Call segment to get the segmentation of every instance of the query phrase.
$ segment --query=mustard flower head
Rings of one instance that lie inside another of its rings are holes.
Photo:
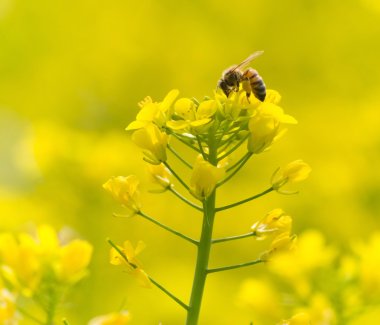
[[[110,251],[110,263],[113,265],[125,265],[127,268],[128,273],[129,273],[136,278],[140,285],[147,288],[151,288],[151,283],[148,276],[142,268],[141,262],[135,257],[145,248],[145,244],[141,241],[139,241],[135,249],[129,241],[125,241],[123,246],[112,247]]]
[[[292,218],[284,213],[283,209],[274,209],[268,213],[265,217],[255,223],[251,228],[254,235],[258,239],[265,239],[269,235],[274,234],[278,234],[284,232],[290,232],[292,224]]]
[[[34,237],[28,233],[20,233],[17,238],[9,234],[4,234],[0,235],[0,263],[2,267],[2,275],[14,290],[18,290],[22,294],[26,296],[31,296],[37,291],[42,289],[45,282],[49,282],[53,279],[58,283],[66,285],[78,282],[87,272],[87,267],[90,261],[92,253],[92,247],[88,242],[81,240],[76,240],[62,244],[57,234],[53,228],[47,225],[42,225],[37,228],[37,232]]]
[[[193,169],[190,182],[190,189],[191,193],[199,200],[203,200],[212,194],[218,181],[221,180],[225,173],[224,168],[217,167],[204,160],[200,154],[196,160]]]
[[[113,177],[103,184],[103,188],[110,192],[115,200],[122,204],[123,206],[132,211],[132,214],[139,212],[141,208],[139,186],[139,180],[135,175],[131,175],[126,177],[122,176]]]
[[[161,191],[160,189],[159,192],[163,192],[165,191],[172,185],[171,180],[171,174],[169,170],[162,164],[158,165],[149,165],[148,168],[149,174],[152,181],[157,184],[161,187]]]
[[[269,102],[263,102],[257,109],[253,116],[250,118],[248,126],[250,134],[247,147],[248,151],[257,154],[262,152],[270,147],[272,143],[282,136],[286,129],[282,126],[285,124],[296,124],[297,122],[293,117],[284,113],[281,107]]]
[[[311,171],[311,167],[306,163],[301,160],[297,160],[290,163],[286,166],[282,168],[277,169],[273,175],[271,181],[273,189],[278,191],[283,186],[288,183],[295,183],[300,182],[306,179],[309,175]]]
[[[167,134],[161,131],[157,125],[150,123],[145,126],[145,127],[135,131],[132,136],[132,140],[141,148],[144,150],[143,152],[145,156],[144,160],[154,165],[158,165],[163,162],[165,162],[167,158],[166,153],[166,149],[168,141]]]
[[[108,314],[106,315],[99,316],[93,319],[89,322],[89,325],[126,325],[130,323],[131,316],[130,315],[128,311],[120,311],[122,312]]]

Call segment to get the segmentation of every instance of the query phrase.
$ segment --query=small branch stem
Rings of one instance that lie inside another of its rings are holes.
[[[194,208],[199,211],[203,211],[202,207],[201,207],[190,201],[175,190],[173,186],[169,186],[171,187],[168,187],[168,190],[176,196],[181,200],[190,206]]]
[[[209,269],[207,271],[208,274],[211,273],[219,272],[239,268],[245,267],[257,264],[264,262],[263,260],[259,259],[256,260],[239,264],[222,267]]]
[[[200,138],[198,135],[196,136],[199,148],[203,158],[206,161],[208,161],[208,158],[206,154],[203,149],[202,143]]]
[[[198,241],[195,240],[163,224],[149,216],[141,211],[140,210],[137,214],[151,222],[164,229],[181,238],[193,244],[198,245]]]
[[[161,285],[155,280],[150,276],[148,276],[149,280],[158,288],[171,298],[180,305],[187,310],[188,310],[189,307],[173,294]],[[128,258],[124,253],[112,240],[108,239],[107,240],[107,241],[131,267],[135,269],[139,267],[138,266],[130,262]]]
[[[246,163],[250,158],[253,154],[253,153],[248,152],[243,158],[239,160],[240,165],[235,164],[233,167],[237,166],[236,169],[231,172],[227,177],[217,184],[217,188],[218,187],[222,185],[232,178]]]
[[[251,201],[260,197],[264,195],[273,191],[274,189],[271,187],[266,190],[258,194],[245,199],[228,205],[217,208],[214,210],[217,212],[232,208],[245,203]]]
[[[181,178],[171,167],[166,161],[162,163],[169,169],[169,170],[174,176],[185,188],[185,189],[189,190],[189,187],[188,186]]]
[[[183,143],[190,148],[199,153],[200,153],[200,150],[194,146],[189,143],[180,136],[174,133],[171,133],[176,139]]]
[[[167,147],[173,154],[175,156],[185,165],[191,169],[194,167],[183,158],[182,157],[173,147],[168,144]]]
[[[148,276],[149,280],[158,288],[171,298],[180,305],[186,310],[190,309],[189,308],[189,306],[187,305],[178,298],[164,287],[161,285],[155,280],[152,277]]]
[[[223,242],[235,240],[246,238],[254,236],[254,232],[250,232],[245,234],[233,236],[221,238],[219,238],[212,240],[212,244],[222,243]]]
[[[221,156],[219,158],[218,156],[218,161],[220,161],[224,158],[228,156],[233,152],[239,147],[240,147],[241,144],[245,142],[244,141],[248,138],[249,134],[244,137],[234,146],[227,152]]]

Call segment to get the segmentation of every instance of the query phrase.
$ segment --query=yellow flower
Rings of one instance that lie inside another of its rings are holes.
[[[248,151],[256,154],[260,153],[269,148],[271,144],[283,135],[286,130],[283,127],[284,124],[296,124],[297,122],[293,117],[284,113],[281,107],[269,102],[265,102],[260,104],[255,113],[250,119],[248,126],[250,133],[247,146]]]
[[[275,171],[273,175],[271,180],[272,186],[274,190],[279,190],[283,186],[288,183],[295,183],[300,182],[306,179],[309,175],[311,171],[311,167],[306,163],[301,160],[297,160],[290,163],[286,166]]]
[[[134,213],[138,212],[141,208],[140,197],[140,193],[138,189],[139,181],[137,177],[132,175],[126,177],[122,176],[113,177],[103,184],[103,188],[110,192],[116,201],[117,201],[130,210]]]
[[[158,103],[152,101],[151,97],[147,97],[142,101],[138,104],[141,108],[140,112],[136,115],[136,120],[129,124],[126,130],[135,130],[143,128],[152,123],[156,125],[161,129],[165,125],[166,121],[171,114],[170,110],[175,100],[178,97],[179,91],[175,89],[169,92],[162,102]]]
[[[87,241],[81,240],[73,240],[66,245],[60,248],[59,253],[59,262],[56,266],[56,270],[58,277],[64,281],[71,282],[76,282],[82,278],[86,273],[86,269],[91,259],[93,248]]]
[[[145,244],[141,241],[139,241],[135,249],[129,241],[124,241],[123,247],[117,246],[120,252],[116,249],[113,246],[110,251],[110,263],[113,265],[126,265],[128,272],[136,278],[140,285],[147,288],[151,288],[151,283],[148,276],[145,272],[141,267],[141,262],[135,257],[145,248]]]
[[[120,311],[122,312],[108,314],[108,315],[99,316],[93,319],[89,322],[89,325],[125,325],[129,324],[131,317],[128,311]]]
[[[143,159],[150,163],[155,165],[159,165],[160,163],[165,162],[167,158],[166,153],[167,141],[168,143],[167,134],[161,131],[155,124],[150,123],[144,127],[134,132],[132,136],[132,140],[140,147],[145,150],[144,152],[145,158]]]
[[[274,233],[289,232],[291,231],[292,222],[292,218],[284,213],[283,209],[274,209],[267,214],[264,218],[256,222],[251,228],[252,232],[253,232],[257,239],[265,239],[269,235]]]
[[[171,185],[172,184],[170,179],[171,175],[170,171],[162,164],[158,165],[149,165],[148,168],[149,173],[151,178],[153,182],[158,184],[163,189],[159,192],[162,192],[168,189]]]
[[[190,182],[190,193],[200,200],[204,200],[206,198],[211,195],[218,181],[221,180],[225,173],[224,168],[220,168],[215,166],[204,160],[200,154],[196,160],[193,169]]]
[[[181,98],[175,103],[174,107],[174,111],[176,119],[173,119],[167,122],[167,127],[174,131],[181,132],[181,133],[190,131],[192,133],[196,135],[206,132],[211,125],[213,121],[213,117],[217,109],[217,104],[215,100],[206,100],[201,102],[197,108],[196,105],[191,99],[185,98]]]
[[[261,256],[262,260],[266,261],[275,254],[286,252],[293,250],[295,248],[296,236],[292,234],[291,236],[289,232],[283,232],[274,238],[271,244],[270,249]]]
[[[289,319],[282,322],[280,325],[311,325],[311,323],[310,316],[306,313],[298,313]]]
[[[18,235],[18,240],[10,234],[2,234],[0,237],[0,260],[2,265],[2,276],[15,288],[21,291],[25,295],[30,296],[40,282],[42,265],[40,255],[40,250],[37,243],[33,237],[25,233],[23,233]]]
[[[3,288],[1,289],[0,287],[0,324],[9,325],[14,325],[18,324],[17,320],[16,319],[16,312],[15,297],[7,290]]]

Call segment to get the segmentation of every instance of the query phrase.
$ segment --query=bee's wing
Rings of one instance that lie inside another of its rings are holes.
[[[247,65],[253,60],[264,53],[264,51],[257,51],[253,53],[247,58],[235,67],[234,68],[232,71],[236,70],[237,69],[245,67]]]

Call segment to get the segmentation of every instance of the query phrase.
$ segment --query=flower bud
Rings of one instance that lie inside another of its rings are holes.
[[[167,134],[163,132],[154,124],[150,123],[144,127],[134,132],[132,136],[132,140],[140,147],[146,150],[144,153],[146,157],[146,161],[150,163],[158,166],[161,162],[165,162],[167,158],[166,154],[167,140]]]
[[[274,104],[268,102],[264,102],[258,107],[257,111],[249,121],[248,127],[251,134],[249,135],[247,147],[248,151],[256,154],[260,153],[269,148],[271,144],[281,136],[282,136],[285,130],[282,124],[296,124],[297,122],[292,116],[286,115],[280,107]]]
[[[274,190],[279,190],[283,186],[288,183],[296,183],[305,180],[309,175],[311,171],[311,167],[306,163],[301,160],[297,160],[290,163],[286,166],[284,168],[280,168],[273,174],[271,182]]]
[[[89,323],[89,325],[126,325],[130,323],[130,319],[131,319],[130,315],[128,311],[121,311],[117,313],[113,313],[96,317],[92,319]]]
[[[206,198],[211,195],[218,181],[224,176],[225,172],[224,168],[220,168],[215,166],[204,160],[202,156],[199,155],[194,165],[192,174],[190,182],[190,190],[193,195],[200,200],[204,200]]]
[[[254,235],[258,240],[265,239],[268,235],[276,233],[278,234],[284,232],[290,232],[292,224],[292,218],[284,213],[283,209],[274,209],[267,214],[264,218],[254,224],[251,228]]]
[[[311,323],[310,316],[306,313],[298,313],[289,319],[284,321],[278,325],[310,325]]]
[[[148,168],[149,173],[151,180],[155,183],[156,183],[162,187],[162,192],[168,189],[171,185],[172,184],[170,179],[171,175],[170,171],[162,164],[158,165],[149,165]]]
[[[137,177],[133,175],[127,177],[121,176],[113,177],[103,184],[103,188],[110,192],[115,200],[117,201],[127,208],[135,212],[139,212],[141,208],[140,197],[140,193],[138,189],[139,181]]]

